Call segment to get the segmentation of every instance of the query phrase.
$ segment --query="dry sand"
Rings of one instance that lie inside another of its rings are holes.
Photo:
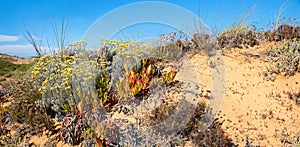
[[[270,63],[263,61],[264,57],[256,58],[255,57],[262,54],[265,50],[265,46],[261,46],[248,49],[236,49],[228,50],[223,52],[223,58],[226,70],[226,90],[224,100],[220,109],[220,113],[218,117],[221,121],[225,119],[223,126],[224,130],[228,133],[231,139],[240,146],[245,146],[245,140],[247,135],[250,141],[253,141],[253,145],[268,146],[281,146],[281,139],[287,138],[291,139],[296,133],[300,134],[300,106],[296,105],[295,101],[289,99],[283,91],[299,90],[300,74],[298,73],[291,77],[285,77],[278,75],[274,82],[265,80],[263,74],[269,64]],[[211,76],[209,67],[205,64],[206,58],[205,56],[198,54],[193,59],[198,70],[200,83],[204,85],[204,88],[211,89]]]

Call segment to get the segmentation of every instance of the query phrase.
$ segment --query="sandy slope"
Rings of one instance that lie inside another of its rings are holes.
[[[298,72],[295,76],[289,77],[276,76],[276,80],[274,82],[270,81],[266,81],[262,73],[267,70],[264,68],[270,64],[264,61],[263,62],[263,57],[255,58],[258,55],[262,55],[261,53],[265,50],[263,45],[260,48],[256,47],[249,49],[233,49],[235,50],[224,51],[223,58],[226,70],[226,92],[220,111],[219,119],[224,121],[223,127],[233,140],[233,141],[241,146],[245,146],[245,140],[247,135],[250,141],[253,141],[253,145],[270,146],[282,146],[280,141],[286,135],[288,136],[284,138],[291,138],[296,133],[300,134],[300,106],[298,106],[284,94],[284,91],[299,90],[300,75]],[[206,63],[206,57],[202,55],[197,55],[193,57],[194,62],[199,74],[199,80],[204,88],[211,89],[211,77],[210,70]]]
[[[10,56],[5,54],[1,54],[0,52],[0,60],[2,60],[10,62],[16,64],[28,64],[36,60],[38,59],[36,58],[22,58],[15,56]]]

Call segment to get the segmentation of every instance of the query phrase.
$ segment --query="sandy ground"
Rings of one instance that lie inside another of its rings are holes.
[[[240,146],[245,146],[245,140],[248,135],[249,141],[253,142],[253,145],[268,146],[281,146],[281,139],[291,139],[295,133],[300,133],[300,106],[298,106],[283,93],[286,91],[299,90],[300,74],[298,73],[291,77],[276,76],[275,82],[265,80],[263,73],[266,69],[269,63],[264,61],[263,57],[255,58],[265,50],[263,46],[259,48],[255,47],[251,49],[235,49],[223,52],[223,58],[226,70],[226,90],[224,99],[220,109],[220,113],[218,117],[221,121],[224,120],[223,128],[229,135],[231,139]],[[210,68],[205,63],[206,57],[202,55],[197,55],[193,57],[194,62],[199,74],[199,80],[205,89],[212,89]]]

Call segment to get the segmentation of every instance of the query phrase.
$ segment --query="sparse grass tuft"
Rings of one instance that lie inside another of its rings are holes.
[[[250,28],[249,26],[242,24],[243,25],[233,26],[221,32],[219,36],[217,37],[219,45],[222,47],[220,48],[233,48],[235,47],[242,48],[244,44],[246,46],[244,47],[250,46],[252,47],[259,44],[257,36],[257,33]]]
[[[286,92],[287,95],[289,99],[294,100],[298,106],[299,104],[300,106],[300,89],[298,88],[295,92],[292,88],[290,91]]]

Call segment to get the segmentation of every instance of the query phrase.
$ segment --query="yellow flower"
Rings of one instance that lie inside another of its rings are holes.
[[[43,81],[42,85],[45,85],[48,81],[48,79],[44,80],[46,81]]]
[[[105,67],[106,65],[106,61],[102,59],[100,65],[101,63],[101,66]]]
[[[34,70],[38,71],[42,69],[38,67],[36,67],[35,66]]]
[[[55,89],[55,87],[51,87],[50,89],[51,91]]]
[[[69,75],[67,76],[72,77],[72,74],[70,73],[67,74]]]
[[[63,63],[62,62],[60,66],[64,67],[63,68],[67,67],[67,65]]]
[[[41,61],[47,58],[47,55],[43,56],[40,58],[40,62]]]
[[[64,85],[68,85],[68,81],[65,81],[61,84]]]
[[[69,65],[73,62],[71,60],[67,60],[66,63],[66,64],[70,64]]]
[[[122,49],[127,47],[127,44],[121,44],[118,46]]]
[[[43,62],[38,62],[38,65],[41,66],[43,65]]]
[[[66,88],[65,86],[65,90],[67,90],[71,89],[71,86],[67,86]]]
[[[67,70],[69,72],[73,71],[72,70],[72,68],[68,68],[64,69]]]
[[[32,71],[32,75],[35,76],[39,74],[39,71]]]
[[[63,70],[62,73],[64,75],[68,74],[67,73],[67,71]]]

